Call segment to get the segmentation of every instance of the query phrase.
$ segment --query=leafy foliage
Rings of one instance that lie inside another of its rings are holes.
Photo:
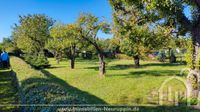
[[[191,34],[192,36],[193,46],[198,47],[199,47],[200,44],[199,33],[198,33],[200,28],[199,25],[200,16],[199,12],[200,4],[199,0],[173,0],[160,0],[162,1],[154,0],[150,0],[152,1],[146,0],[133,0],[135,1],[129,0],[110,0],[110,3],[114,6],[113,9],[116,9],[125,10],[124,6],[125,7],[131,6],[136,8],[138,10],[143,11],[142,18],[147,18],[144,20],[147,20],[172,28],[171,33],[172,33],[178,37],[181,35],[182,36],[186,36],[186,34]],[[195,54],[198,54],[198,50],[197,52],[195,48],[192,53],[194,58],[192,62],[193,66],[193,69],[198,61],[198,60]],[[189,10],[190,14],[192,15],[190,18],[186,15],[184,10]],[[126,13],[130,13],[127,10]]]
[[[53,53],[55,58],[56,58],[57,62],[58,64],[61,59],[63,55],[63,52],[65,51],[63,51],[66,47],[67,44],[66,43],[65,34],[66,30],[65,32],[65,28],[64,24],[57,24],[53,26],[50,30],[50,32],[51,38],[49,38],[45,45],[45,49],[46,48],[51,52]]]
[[[77,26],[78,24],[78,30],[80,35],[80,39],[81,39],[90,44],[95,48],[99,56],[100,65],[99,67],[100,75],[104,75],[105,73],[105,67],[104,56],[103,49],[99,43],[100,43],[99,38],[98,36],[97,38],[97,34],[100,30],[101,31],[104,33],[110,33],[110,25],[106,22],[104,21],[106,20],[101,20],[97,17],[91,14],[87,13],[83,13],[83,15],[82,13],[78,19]]]
[[[16,48],[15,48],[13,43],[11,39],[9,38],[3,38],[3,42],[0,44],[0,48],[3,49],[4,49],[8,52],[14,51]]]
[[[51,28],[50,33],[53,38],[49,39],[46,46],[47,48],[48,49],[53,52],[55,57],[56,57],[58,63],[64,55],[63,54],[67,55],[72,61],[71,65],[73,66],[70,68],[74,68],[75,58],[76,54],[76,50],[80,42],[79,41],[79,35],[78,28],[76,24],[70,24],[66,25],[62,24],[56,24]]]
[[[106,20],[101,20],[97,17],[91,14],[87,13],[82,13],[78,19],[78,20],[77,24],[78,22],[79,29],[78,29],[80,32],[80,38],[91,44],[96,48],[99,53],[98,49],[99,50],[101,49],[97,48],[98,41],[99,40],[100,40],[98,36],[97,38],[97,34],[100,30],[101,31],[104,33],[109,33],[110,31],[110,25],[106,22],[104,21]]]
[[[47,59],[44,55],[44,53],[40,52],[42,53],[37,54],[39,55],[33,54],[35,55],[31,54],[26,54],[25,57],[25,61],[31,65],[36,68],[42,68],[50,66],[49,65],[49,63]]]
[[[36,14],[32,15],[22,16],[20,16],[19,25],[16,24],[14,28],[13,29],[12,37],[18,48],[20,48],[23,52],[28,53],[38,53],[44,49],[46,40],[50,37],[49,33],[49,29],[53,24],[53,20],[50,18],[44,15]]]
[[[187,45],[187,51],[185,55],[185,59],[187,63],[187,66],[190,68],[192,68],[193,64],[192,60],[193,62],[193,55],[192,54],[193,50],[192,41],[190,40],[188,41],[186,47]]]
[[[114,36],[121,39],[121,48],[122,52],[130,56],[139,58],[147,52],[151,50],[154,50],[163,47],[167,46],[168,43],[170,39],[170,33],[171,29],[167,27],[162,27],[161,25],[153,24],[152,23],[149,19],[145,17],[147,12],[144,10],[140,10],[140,9],[137,5],[133,4],[129,5],[129,1],[118,0],[114,1],[115,0],[110,0],[110,2],[113,8],[113,12],[114,28],[113,27]]]

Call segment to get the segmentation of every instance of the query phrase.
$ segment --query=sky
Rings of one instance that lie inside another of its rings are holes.
[[[0,15],[1,13],[0,22],[0,41],[1,43],[3,37],[7,37],[11,36],[12,28],[13,25],[19,21],[19,15],[36,14],[44,14],[50,17],[51,17],[59,22],[62,22],[66,24],[75,22],[81,12],[86,12],[91,13],[99,17],[103,17],[107,19],[107,21],[111,22],[112,20],[112,10],[108,2],[108,0],[0,0]],[[191,17],[189,7],[184,8],[184,12],[189,19]],[[99,31],[98,36],[102,38],[109,38],[113,36],[111,35],[107,35],[100,32]]]
[[[108,2],[108,0],[0,0],[0,15],[1,13],[0,22],[0,41],[1,43],[3,37],[9,37],[11,34],[12,30],[12,26],[19,21],[19,15],[36,14],[44,14],[48,16],[53,18],[53,19],[66,24],[75,22],[81,12],[86,12],[91,13],[99,17],[105,17],[107,21],[111,22],[112,18],[112,10]],[[98,36],[102,38],[107,38],[111,37],[111,35],[107,35],[99,32]]]

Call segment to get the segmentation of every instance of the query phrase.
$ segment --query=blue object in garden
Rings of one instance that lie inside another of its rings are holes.
[[[9,68],[10,66],[9,60],[9,56],[7,52],[3,51],[1,54],[1,59],[3,67],[4,68]]]
[[[1,53],[1,60],[4,61],[9,61],[9,56],[7,52],[3,51],[3,53]]]

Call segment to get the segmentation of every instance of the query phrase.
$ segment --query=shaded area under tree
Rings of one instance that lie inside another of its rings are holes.
[[[27,107],[23,107],[23,109],[22,110],[27,112],[36,111],[44,111],[46,112],[57,111],[58,108],[66,107],[68,105],[87,104],[106,104],[106,102],[99,98],[91,94],[84,91],[80,90],[77,88],[73,87],[61,79],[60,79],[48,72],[44,70],[42,70],[45,76],[40,78],[37,77],[29,78],[21,82],[21,90],[24,97],[23,98],[23,104],[26,104],[31,105]],[[43,104],[41,105],[47,104],[47,106],[31,106],[33,104]],[[63,106],[56,106],[58,105],[65,105]],[[49,105],[56,105],[54,106],[48,106]]]
[[[18,85],[16,78],[12,73],[12,71],[4,70],[0,70],[0,105],[4,105],[2,106],[0,106],[0,111],[3,112],[18,112],[19,110],[19,108],[11,105],[13,104],[17,104],[19,103],[18,88],[17,89]]]

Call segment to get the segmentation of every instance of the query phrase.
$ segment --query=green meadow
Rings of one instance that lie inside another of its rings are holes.
[[[142,61],[142,66],[139,68],[135,68],[132,64],[132,60],[109,60],[111,59],[106,60],[106,69],[107,71],[105,77],[99,77],[98,72],[98,60],[90,60],[76,59],[76,68],[73,70],[70,69],[70,65],[68,60],[63,59],[60,64],[57,64],[55,59],[51,58],[48,59],[51,65],[49,68],[37,70],[32,67],[25,62],[21,59],[16,57],[12,57],[11,60],[12,69],[17,75],[18,82],[20,86],[19,92],[23,97],[18,100],[26,104],[81,104],[114,105],[122,105],[131,106],[135,105],[140,106],[142,111],[155,111],[160,109],[168,111],[169,108],[173,110],[177,108],[179,110],[190,109],[183,107],[175,107],[173,103],[166,103],[165,107],[158,107],[158,91],[164,81],[169,78],[175,76],[186,79],[186,75],[180,75],[180,71],[186,66],[184,65],[170,64],[166,63],[162,63],[154,61]],[[173,79],[166,84],[163,91],[166,91],[170,86],[172,90],[172,94],[175,91],[183,92],[186,90],[183,84],[179,80]],[[5,89],[0,91],[2,96],[3,91],[10,91],[14,94],[17,90],[10,86],[9,81],[5,82],[1,80],[1,84],[6,83]],[[5,99],[7,104],[15,104],[18,102],[13,102],[13,98],[21,97],[13,95],[11,97],[7,94],[5,94],[9,96]],[[33,112],[34,111],[48,108],[41,107],[33,108]],[[7,74],[2,74],[5,78],[9,78],[8,71]],[[29,107],[27,110],[28,111],[32,110]]]

